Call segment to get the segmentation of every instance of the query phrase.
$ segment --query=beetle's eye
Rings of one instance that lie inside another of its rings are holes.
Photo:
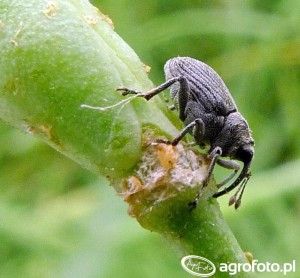
[[[238,160],[245,162],[243,163],[248,163],[252,160],[254,153],[253,148],[251,147],[242,147],[238,149],[236,155],[237,159],[240,159]]]

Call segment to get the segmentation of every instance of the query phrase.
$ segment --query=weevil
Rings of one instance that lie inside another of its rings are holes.
[[[234,171],[224,181],[220,182],[217,186],[219,190],[212,196],[216,198],[225,194],[237,187],[239,188],[229,201],[229,205],[234,204],[236,209],[240,206],[245,187],[251,175],[250,168],[254,153],[254,143],[248,123],[238,110],[236,105],[227,87],[219,75],[208,65],[198,60],[188,57],[176,57],[167,61],[164,68],[166,82],[144,93],[126,88],[118,88],[117,90],[122,92],[122,95],[135,94],[148,100],[168,88],[170,88],[171,96],[179,113],[180,120],[184,123],[185,127],[172,141],[163,141],[167,144],[177,145],[184,136],[188,133],[192,134],[196,144],[200,146],[206,145],[209,146],[208,156],[210,160],[207,177],[203,186],[207,185],[216,164]],[[240,169],[240,165],[236,160],[243,162],[243,167],[236,179],[228,186],[226,186],[237,174]],[[189,204],[193,207],[196,207],[199,197],[199,193],[194,201]]]

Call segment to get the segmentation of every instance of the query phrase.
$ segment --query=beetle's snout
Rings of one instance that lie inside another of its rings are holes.
[[[243,146],[240,148],[238,150],[236,154],[237,159],[244,162],[245,164],[249,164],[252,160],[254,155],[254,150],[253,146],[250,146],[246,145],[248,146]]]

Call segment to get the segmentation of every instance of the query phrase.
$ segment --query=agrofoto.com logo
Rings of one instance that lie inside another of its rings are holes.
[[[258,262],[258,260],[254,260],[248,263],[221,263],[216,266],[213,262],[206,258],[200,256],[194,255],[189,255],[181,258],[181,264],[184,270],[191,274],[195,276],[202,277],[210,277],[215,274],[218,268],[218,272],[227,272],[231,276],[235,275],[241,272],[257,272],[261,273],[265,272],[276,273],[281,273],[282,275],[286,275],[291,272],[296,272],[296,261],[294,260],[291,262],[283,263],[281,264],[273,262]]]

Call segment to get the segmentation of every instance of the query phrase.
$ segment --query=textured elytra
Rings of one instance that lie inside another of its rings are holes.
[[[237,108],[233,99],[230,94],[228,89],[221,78],[211,67],[204,63],[195,59],[188,57],[177,57],[167,61],[164,68],[166,80],[179,76],[183,76],[188,80],[190,99],[203,107],[206,113],[211,113],[213,112],[221,116],[226,116],[230,113],[237,111]],[[178,90],[178,84],[174,84],[172,88],[173,94],[176,94]],[[199,96],[199,92],[201,92],[201,99]]]

